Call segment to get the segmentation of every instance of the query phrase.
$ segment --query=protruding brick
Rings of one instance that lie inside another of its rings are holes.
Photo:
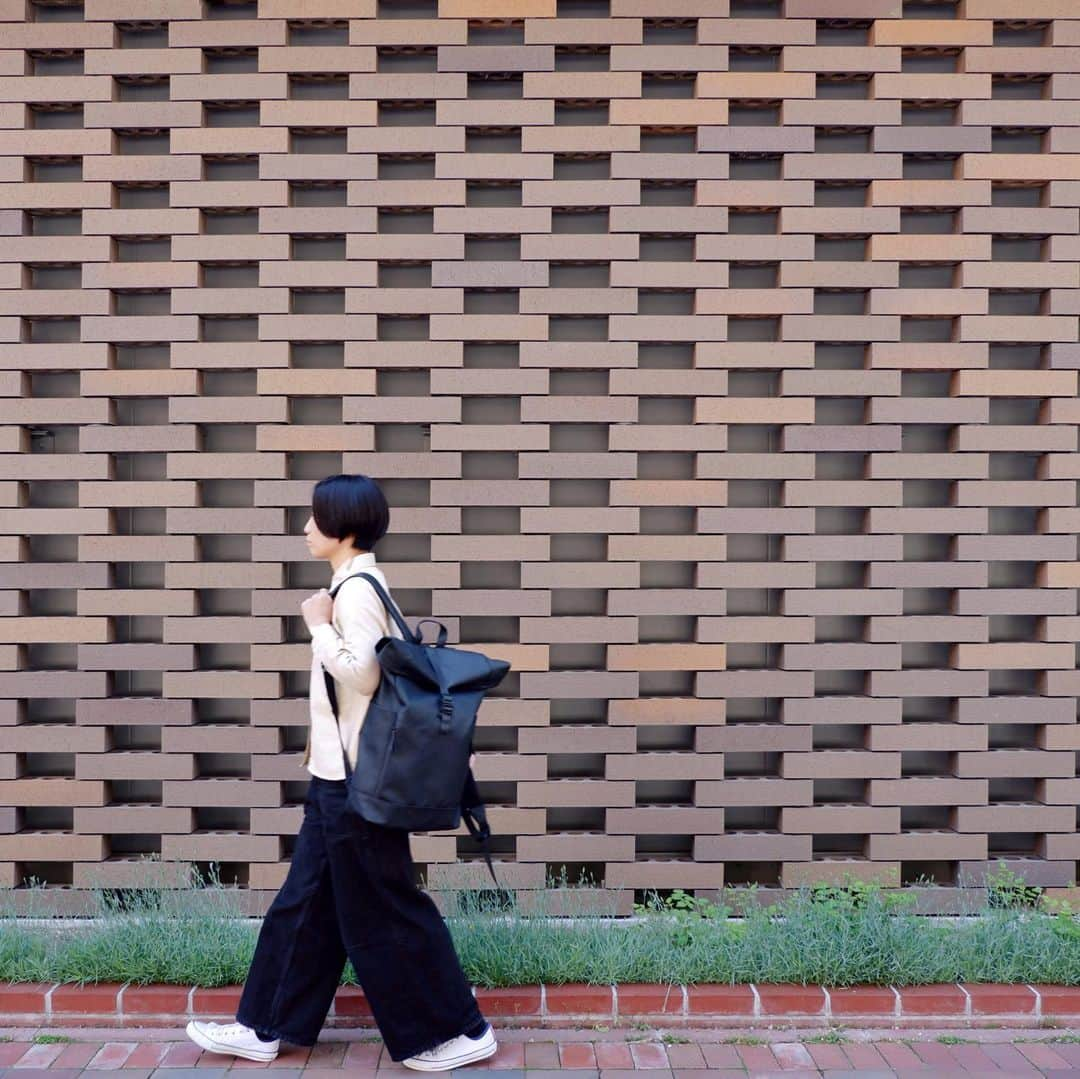
[[[1005,984],[973,983],[964,982],[963,988],[971,999],[971,1011],[973,1015],[991,1014],[995,1015],[1010,1014],[1032,1014],[1035,1010],[1037,999],[1036,992],[1025,984]]]
[[[1035,983],[1032,987],[1039,993],[1041,1002],[1040,1007],[1043,1016],[1080,1016],[1080,986],[1069,986],[1047,985]]]
[[[900,1014],[904,1016],[915,1015],[963,1015],[967,1009],[967,996],[957,985],[950,983],[941,984],[921,985],[897,987],[901,997]]]
[[[548,1015],[569,1015],[582,1014],[612,1016],[613,1012],[613,995],[611,986],[576,984],[545,985],[545,1009]]]
[[[128,985],[122,991],[120,1005],[124,1014],[181,1014],[186,1012],[191,987],[162,984],[155,985]]]
[[[616,988],[617,1006],[618,1016],[665,1014],[680,1014],[683,1009],[683,988],[681,984],[619,983]]]
[[[368,1018],[373,1017],[370,1004],[360,987],[356,986],[341,986],[336,991],[332,1006],[332,1011],[335,1017],[346,1016]]]
[[[541,1011],[541,991],[539,986],[519,986],[521,987],[476,988],[475,995],[480,1010],[488,1016],[539,1016]]]
[[[100,1014],[107,1015],[117,1013],[120,991],[126,983],[112,982],[102,982],[80,985],[72,983],[58,985],[51,995],[51,1007],[53,1013],[69,1013],[73,1015]]]
[[[191,1009],[194,1016],[199,1017],[206,1014],[215,1015],[235,1015],[243,992],[243,985],[214,987],[195,987],[192,997]]]
[[[893,1015],[897,1007],[897,995],[891,987],[884,986],[858,985],[859,986],[833,987],[828,988],[831,1015],[836,1016],[867,1015]]]
[[[793,983],[756,983],[755,987],[760,999],[761,1015],[785,1015],[789,1014],[812,1015],[824,1014],[825,1006],[825,994],[820,986],[810,985],[804,986]]]
[[[49,982],[8,982],[0,984],[0,1015],[9,1015],[19,1013],[44,1013],[46,1006],[46,996],[55,983]]]
[[[753,991],[749,984],[717,984],[705,983],[687,986],[688,1002],[688,1012],[693,1015],[713,1014],[735,1016],[753,1016],[755,1008],[755,999]]]

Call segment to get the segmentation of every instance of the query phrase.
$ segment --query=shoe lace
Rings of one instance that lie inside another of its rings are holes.
[[[452,1043],[457,1040],[457,1035],[440,1043],[421,1054],[425,1056],[438,1054],[441,1050]]]
[[[240,1022],[232,1022],[234,1023],[220,1025],[218,1029],[221,1034],[236,1034],[250,1030],[254,1033],[254,1028],[250,1028]]]

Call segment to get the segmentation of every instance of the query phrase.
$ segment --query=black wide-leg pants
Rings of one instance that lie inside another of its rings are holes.
[[[312,776],[304,806],[304,815],[287,877],[264,918],[235,1019],[241,1023],[296,1045],[314,1046],[339,984],[347,957],[351,962],[392,1061],[398,1062],[467,1031],[483,1019],[469,982],[461,968],[448,927],[432,898],[415,884],[408,831],[371,823],[346,810],[346,782]]]

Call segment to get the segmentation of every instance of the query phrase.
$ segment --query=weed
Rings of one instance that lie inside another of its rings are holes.
[[[996,870],[986,873],[986,883],[989,906],[999,908],[1022,907],[1038,907],[1043,891],[1042,887],[1025,884],[1020,875],[1008,869],[1006,863],[999,859]]]
[[[805,1038],[802,1040],[807,1043],[840,1044],[850,1041],[842,1027],[831,1027],[827,1030]]]
[[[653,912],[666,913],[670,918],[669,941],[677,948],[688,948],[708,932],[709,924],[727,919],[731,912],[729,907],[715,903],[705,898],[692,896],[681,888],[675,888],[662,900],[656,891],[652,890],[644,903],[634,903],[634,913],[641,915]]]
[[[678,1035],[672,1032],[663,1032],[660,1036],[660,1040],[666,1044],[679,1044],[690,1043],[692,1039],[684,1036]]]
[[[849,871],[844,874],[843,883],[815,882],[811,885],[810,893],[812,902],[833,911],[849,913],[866,908],[873,899],[882,901],[887,909],[898,909],[911,903],[915,898],[913,894],[899,891],[884,893],[879,882],[868,882],[856,877]]]

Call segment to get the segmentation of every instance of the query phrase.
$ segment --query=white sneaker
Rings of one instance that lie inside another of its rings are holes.
[[[462,1034],[431,1049],[405,1059],[401,1063],[405,1066],[416,1070],[433,1071],[448,1070],[492,1056],[497,1051],[497,1044],[490,1022],[483,1033],[475,1038]]]
[[[267,1042],[260,1041],[253,1029],[239,1022],[224,1024],[192,1020],[187,1024],[186,1033],[197,1044],[208,1051],[231,1054],[252,1060],[265,1062],[274,1060],[278,1054],[280,1039]]]

